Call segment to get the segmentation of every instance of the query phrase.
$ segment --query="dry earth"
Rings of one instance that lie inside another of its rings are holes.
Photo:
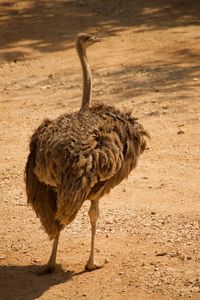
[[[0,1],[0,154],[0,187],[1,191],[0,230],[0,300],[65,299],[124,299],[133,300],[200,299],[200,166],[200,14],[200,2],[181,0],[143,0],[130,0],[30,1]],[[75,35],[81,31],[97,32],[104,38],[104,42],[90,49],[88,55],[93,69],[94,81],[93,103],[102,101],[122,109],[131,109],[153,136],[150,148],[141,158],[138,167],[127,180],[101,200],[101,216],[98,226],[96,250],[96,257],[98,261],[108,260],[105,268],[91,273],[84,272],[84,265],[89,255],[90,241],[90,227],[87,215],[88,203],[84,205],[77,218],[62,234],[58,252],[58,268],[55,274],[39,277],[35,274],[47,260],[52,246],[33,211],[27,207],[23,178],[23,171],[28,151],[28,143],[32,132],[46,116],[54,118],[65,112],[75,111],[80,105],[82,82],[80,66],[74,47]]]

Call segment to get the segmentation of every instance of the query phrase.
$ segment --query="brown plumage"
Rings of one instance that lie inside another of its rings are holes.
[[[34,209],[50,239],[54,239],[52,251],[49,261],[42,273],[52,272],[55,268],[56,254],[60,230],[73,221],[82,205],[85,200],[91,200],[91,206],[89,213],[92,229],[91,254],[85,269],[89,270],[93,270],[99,267],[94,263],[94,239],[96,226],[96,222],[98,215],[98,203],[100,198],[129,175],[132,169],[136,166],[138,158],[146,147],[146,139],[150,136],[131,114],[121,112],[114,107],[102,104],[89,107],[92,85],[91,74],[86,55],[86,47],[100,40],[94,36],[89,34],[79,34],[77,40],[77,49],[83,69],[83,77],[84,85],[82,103],[80,111],[69,114],[64,114],[54,120],[46,119],[36,130],[31,139],[30,146],[30,151],[25,170],[25,175],[26,189],[28,201]]]

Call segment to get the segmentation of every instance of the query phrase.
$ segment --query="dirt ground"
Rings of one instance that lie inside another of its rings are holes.
[[[0,299],[24,300],[43,299],[79,299],[98,300],[102,299],[133,300],[200,299],[200,124],[200,1],[173,0],[132,0],[28,1],[0,1],[0,187],[1,191],[0,228]],[[138,167],[131,173],[130,177],[101,200],[101,217],[98,224],[96,244],[96,259],[100,262],[107,260],[105,268],[90,273],[84,272],[84,266],[89,256],[90,242],[90,226],[87,213],[89,203],[85,203],[74,222],[62,232],[58,252],[58,269],[54,274],[41,277],[36,275],[37,271],[47,262],[52,245],[31,208],[26,206],[26,198],[23,177],[23,172],[28,150],[29,139],[33,131],[45,117],[55,118],[61,114],[79,109],[82,90],[82,77],[80,65],[74,46],[74,42],[77,32],[95,32],[103,38],[103,42],[90,48],[87,54],[93,70],[94,85],[93,90],[93,103],[102,102],[115,105],[121,109],[131,109],[151,134],[152,139],[150,147],[141,158]]]

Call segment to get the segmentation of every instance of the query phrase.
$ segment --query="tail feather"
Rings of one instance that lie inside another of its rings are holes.
[[[40,220],[42,224],[50,239],[53,239],[55,236],[63,227],[55,218],[57,207],[57,202],[56,204],[57,197],[57,193],[49,186],[39,181],[37,177],[34,172],[35,165],[35,161],[36,145],[33,143],[31,143],[31,151],[28,158],[25,169],[25,181],[26,185],[27,203],[31,205],[36,213],[37,216]]]

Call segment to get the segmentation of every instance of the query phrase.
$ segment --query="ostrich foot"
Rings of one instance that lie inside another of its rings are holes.
[[[55,271],[56,267],[55,265],[47,265],[49,264],[45,265],[42,269],[38,271],[37,275],[39,275],[39,276],[53,273]]]
[[[56,256],[58,244],[59,236],[59,232],[58,232],[54,239],[54,240],[51,253],[50,257],[47,263],[38,273],[38,275],[42,275],[49,274],[54,272],[56,268]]]
[[[90,264],[92,263],[88,262],[85,267],[85,271],[90,271],[88,272],[103,268],[105,265],[105,261],[103,264],[99,265],[95,264]]]

